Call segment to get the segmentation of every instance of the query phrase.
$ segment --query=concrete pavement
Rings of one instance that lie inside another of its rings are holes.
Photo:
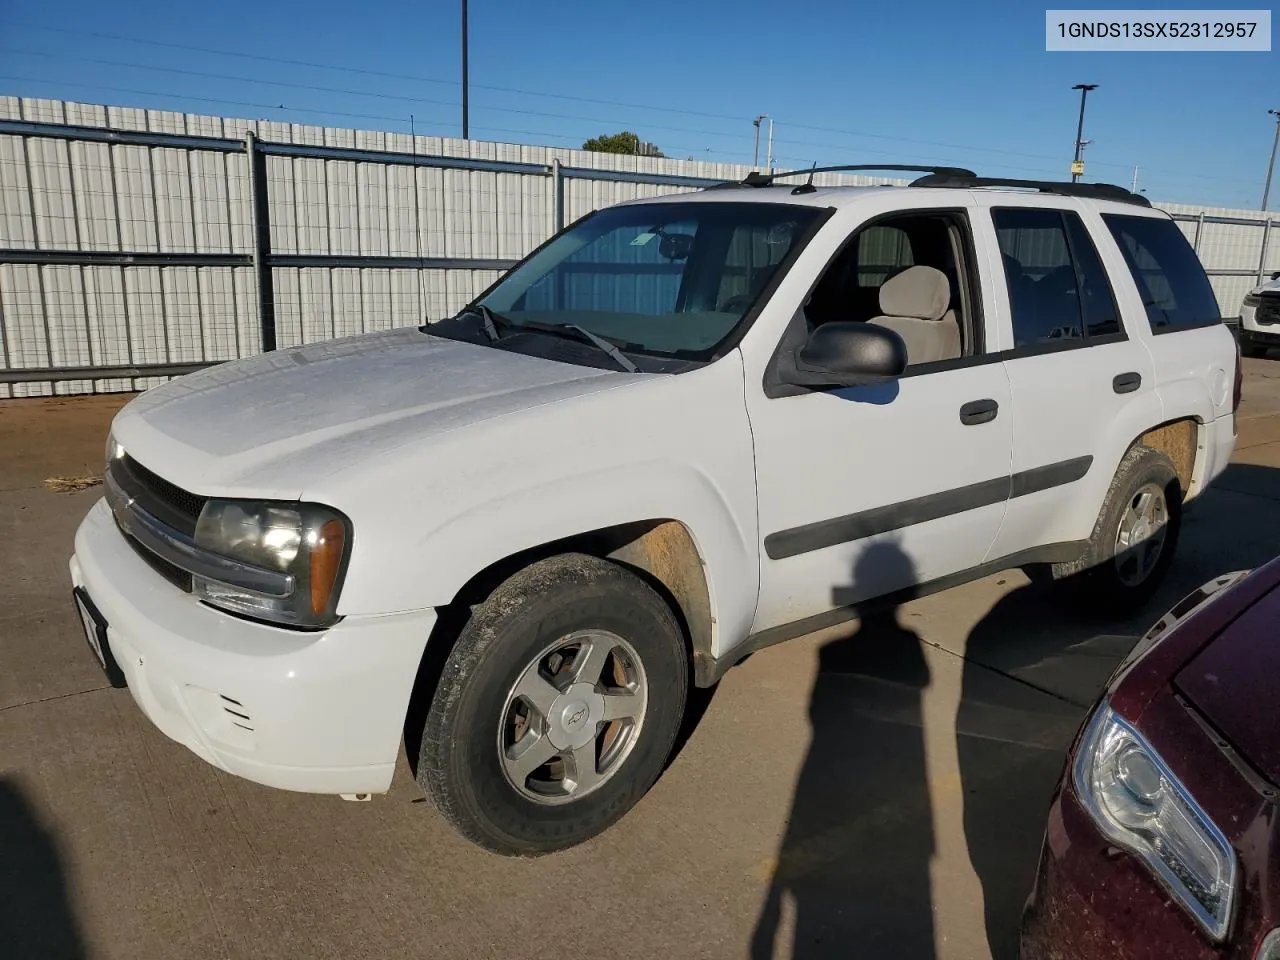
[[[75,526],[101,491],[59,495],[40,486],[45,477],[98,471],[106,424],[122,397],[5,401],[0,408],[0,668],[0,958],[341,958],[788,957],[1003,958],[1016,956],[1017,920],[1034,868],[1046,806],[1070,738],[1106,676],[1147,624],[1185,592],[1219,573],[1260,563],[1280,549],[1280,361],[1248,361],[1237,462],[1189,513],[1170,580],[1146,613],[1123,623],[1099,621],[1013,571],[908,604],[889,617],[835,629],[761,652],[725,677],[660,783],[617,827],[577,849],[534,861],[503,860],[458,840],[422,797],[403,762],[390,794],[362,803],[275,791],[220,773],[150,727],[125,691],[109,689],[86,647],[69,600],[66,565]]]

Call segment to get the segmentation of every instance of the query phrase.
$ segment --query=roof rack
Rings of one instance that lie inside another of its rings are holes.
[[[917,179],[911,183],[913,187],[959,188],[992,187],[1011,187],[1037,190],[1042,193],[1114,201],[1148,207],[1152,205],[1146,197],[1114,184],[1027,180],[1005,178],[981,177],[972,174],[934,173]]]
[[[796,187],[792,192],[799,193],[815,192],[816,188],[812,184],[812,175],[816,173],[864,171],[901,171],[925,173],[940,177],[976,178],[977,174],[970,170],[958,167],[891,164],[858,164],[808,168],[769,174],[752,171],[741,181],[730,181],[710,186],[704,189],[727,189],[749,187],[753,188],[772,186],[775,180],[794,176],[809,175],[810,179],[808,183]]]

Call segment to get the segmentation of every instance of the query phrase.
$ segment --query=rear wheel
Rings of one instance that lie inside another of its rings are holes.
[[[541,561],[514,575],[473,611],[450,654],[426,721],[417,778],[445,816],[466,838],[505,855],[535,855],[574,846],[612,825],[644,795],[660,773],[673,744],[683,713],[687,684],[686,650],[682,631],[665,601],[636,575],[606,560],[573,553]]]
[[[1130,448],[1118,467],[1082,560],[1055,568],[1055,574],[1077,573],[1082,596],[1091,604],[1115,613],[1141,608],[1157,590],[1171,564],[1180,530],[1183,492],[1174,466],[1165,454],[1141,445]]]

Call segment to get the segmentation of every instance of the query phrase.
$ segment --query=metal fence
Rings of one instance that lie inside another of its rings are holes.
[[[557,149],[0,97],[0,397],[131,390],[213,363],[287,346],[424,321],[450,314],[563,224],[601,206],[637,197],[693,189],[746,175],[748,166],[607,155]],[[1225,312],[1235,312],[1244,293],[1269,271],[1280,270],[1280,247],[1264,214],[1161,205],[1178,219],[1206,262]],[[872,184],[902,181],[851,175],[819,175],[818,183]]]

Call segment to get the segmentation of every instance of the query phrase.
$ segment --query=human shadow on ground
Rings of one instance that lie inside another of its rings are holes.
[[[1187,511],[1174,563],[1156,597],[1131,616],[1110,619],[1089,608],[1087,598],[1061,584],[1027,583],[1001,597],[963,639],[962,694],[954,721],[963,796],[964,831],[971,863],[982,886],[984,934],[994,960],[1017,958],[1021,913],[1033,880],[1049,804],[1075,733],[1119,662],[1149,625],[1186,594],[1222,573],[1261,565],[1280,549],[1280,469],[1236,464]],[[804,960],[893,957],[911,960],[935,956],[929,863],[934,847],[931,793],[925,766],[922,695],[931,678],[919,635],[898,623],[907,616],[895,608],[865,616],[854,630],[822,646],[810,706],[812,741],[800,774],[775,869],[751,942],[752,960],[773,957],[778,939],[788,942],[778,953]],[[871,544],[855,564],[853,589],[836,588],[833,597],[848,596],[878,566],[897,563],[912,583],[911,559],[895,544]],[[997,575],[1026,582],[1020,572]]]
[[[780,938],[791,942],[779,952],[797,959],[838,958],[921,960],[934,957],[929,867],[934,848],[929,790],[926,777],[921,698],[931,679],[918,635],[898,623],[896,607],[863,618],[854,633],[828,642],[819,650],[819,669],[810,700],[811,743],[799,777],[773,877],[753,935],[752,960],[771,958]],[[909,557],[893,542],[872,544],[860,557],[853,572],[854,584],[869,579],[869,571],[891,565],[901,568],[902,583],[915,579]]]
[[[0,779],[0,956],[7,958],[40,958],[44,960],[77,960],[86,954],[69,894],[65,869],[54,836],[42,825],[14,779]]]

